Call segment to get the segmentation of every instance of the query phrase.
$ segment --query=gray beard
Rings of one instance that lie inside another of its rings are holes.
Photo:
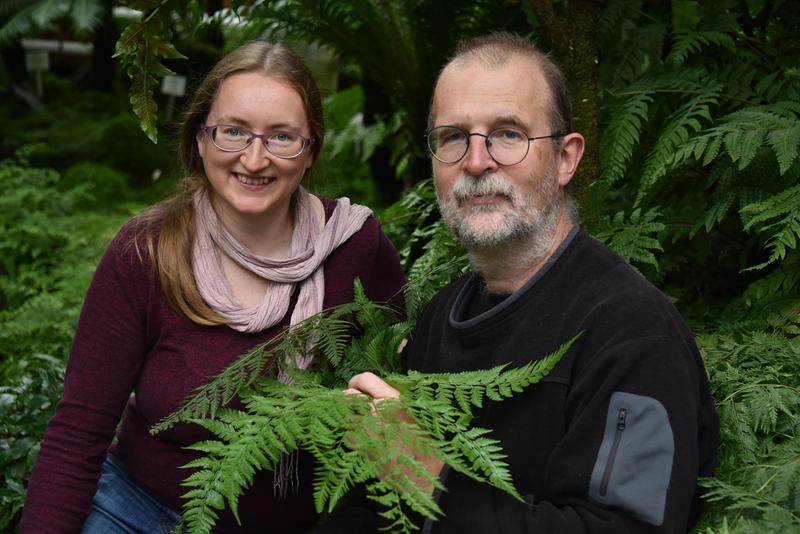
[[[457,181],[449,198],[443,198],[437,189],[437,199],[443,219],[457,238],[468,250],[477,252],[518,243],[525,243],[524,255],[530,258],[542,257],[549,251],[560,212],[558,197],[558,188],[554,168],[548,168],[547,173],[538,180],[536,190],[522,196],[506,181],[494,174],[476,176],[465,174]],[[509,204],[498,206],[493,205],[462,207],[461,203],[467,198],[482,195],[497,195],[505,197]],[[489,224],[477,224],[470,216],[494,211],[504,212],[502,219]],[[535,180],[535,176],[530,176],[529,180]]]

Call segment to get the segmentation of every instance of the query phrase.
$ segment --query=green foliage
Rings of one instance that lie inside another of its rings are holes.
[[[700,52],[704,46],[714,45],[732,50],[736,49],[733,38],[729,35],[725,33],[717,31],[703,31],[677,30],[674,35],[675,39],[666,61],[671,62],[678,66],[682,65],[689,55],[696,54]]]
[[[346,196],[357,202],[373,207],[377,206],[379,201],[368,163],[376,148],[387,136],[387,125],[381,122],[365,126],[362,111],[364,103],[363,89],[359,86],[354,86],[327,97],[323,102],[326,120],[326,138],[321,159],[315,164],[311,187],[312,191],[332,197]]]
[[[724,517],[724,532],[788,532],[800,529],[800,439],[798,424],[800,420],[800,389],[797,378],[800,368],[800,344],[797,337],[788,338],[780,334],[761,331],[744,331],[715,334],[698,338],[706,360],[721,422],[722,440],[717,476],[702,483],[709,489],[707,499],[710,503],[707,522],[713,524],[709,517]]]
[[[72,167],[90,162],[109,166],[115,171],[124,174],[128,185],[139,191],[151,185],[153,173],[158,169],[166,182],[175,175],[175,159],[174,147],[168,143],[153,145],[142,132],[133,113],[128,109],[127,102],[117,95],[81,89],[68,81],[54,78],[47,79],[48,107],[42,112],[21,114],[18,101],[11,98],[0,100],[0,115],[5,117],[0,123],[0,157],[12,157],[16,151],[24,147],[26,160],[34,167],[51,168],[61,172],[65,181],[67,171]],[[111,205],[130,196],[126,189],[117,190],[111,197],[100,196],[102,186],[90,192],[97,200]],[[58,183],[63,191],[65,183]]]
[[[625,220],[625,213],[621,211],[616,213],[613,217],[607,216],[602,219],[595,231],[595,237],[613,249],[629,263],[635,262],[643,264],[649,264],[657,268],[658,262],[653,251],[662,251],[663,249],[657,237],[658,233],[663,231],[666,227],[663,223],[657,221],[661,214],[654,208],[643,215],[638,207],[630,215],[628,221]]]
[[[59,190],[73,190],[77,188],[85,189],[88,197],[77,205],[81,208],[100,207],[107,205],[108,199],[123,197],[129,192],[128,177],[124,174],[106,165],[90,162],[85,162],[73,166],[66,170],[59,184]]]
[[[314,487],[317,512],[330,511],[353,486],[368,483],[368,497],[382,504],[392,532],[408,532],[413,529],[400,504],[434,520],[442,514],[430,493],[419,488],[417,480],[443,490],[442,484],[409,451],[436,457],[459,472],[503,490],[522,500],[512,483],[499,442],[487,436],[488,430],[469,427],[472,409],[483,405],[486,399],[500,401],[543,379],[569,348],[571,341],[550,356],[515,369],[498,368],[453,374],[402,373],[396,348],[413,326],[413,320],[397,323],[390,308],[369,301],[357,282],[355,303],[344,305],[307,320],[282,335],[279,341],[257,348],[229,367],[189,399],[181,409],[153,429],[154,433],[182,420],[199,423],[216,437],[189,447],[204,454],[185,466],[197,469],[184,481],[189,490],[183,518],[191,533],[209,532],[226,502],[236,516],[238,498],[259,470],[277,470],[282,457],[300,450],[311,452],[316,462]],[[398,400],[386,400],[374,405],[364,396],[345,396],[343,392],[351,375],[370,370],[378,373],[402,393]],[[288,355],[304,349],[310,334],[315,341],[315,367],[310,371],[297,371]],[[280,367],[294,379],[291,386],[269,376],[257,375],[268,365]],[[236,393],[241,394],[244,412],[220,407]],[[353,329],[361,332],[354,343],[349,343]]]
[[[30,35],[39,31],[53,30],[59,21],[66,17],[70,22],[74,30],[80,34],[87,34],[94,30],[101,23],[101,15],[105,5],[101,0],[5,0],[0,3],[0,18],[5,18],[5,15],[11,15],[0,29],[0,43],[5,44],[24,35]]]
[[[60,177],[54,171],[27,167],[24,159],[0,162],[0,182],[6,192],[0,199],[0,292],[0,304],[3,308],[16,307],[27,298],[41,291],[48,282],[48,277],[58,261],[58,254],[70,236],[64,224],[59,224],[78,201],[85,197],[86,193],[84,189],[71,190],[62,194],[52,194]]]
[[[383,230],[398,247],[403,265],[413,281],[420,279],[415,271],[433,272],[436,266],[453,259],[460,262],[466,270],[466,252],[438,217],[437,204],[433,180],[428,179],[419,182],[396,203],[385,210],[381,217]],[[443,287],[445,280],[440,279],[432,284],[433,288]]]
[[[157,106],[153,96],[153,88],[158,86],[161,78],[175,73],[163,65],[162,60],[186,58],[171,44],[172,32],[169,23],[169,10],[174,1],[164,0],[154,6],[154,2],[149,0],[130,2],[131,7],[143,9],[147,14],[142,20],[133,22],[124,30],[117,43],[114,56],[125,66],[131,80],[130,93],[130,101],[133,110],[139,119],[141,128],[153,143],[157,143],[156,116]]]
[[[3,371],[4,378],[0,387],[0,489],[0,530],[10,529],[24,503],[26,493],[25,484],[38,451],[45,427],[59,398],[64,371],[63,360],[43,354],[35,354],[30,357],[7,365]]]
[[[769,235],[766,246],[773,251],[767,261],[752,267],[752,269],[760,269],[774,262],[784,259],[789,251],[797,248],[797,239],[800,235],[800,184],[762,201],[753,203],[743,207],[742,212],[748,219],[744,227],[746,231],[754,227],[759,229],[759,233]]]

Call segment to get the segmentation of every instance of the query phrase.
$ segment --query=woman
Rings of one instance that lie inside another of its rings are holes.
[[[323,309],[352,300],[353,280],[358,277],[374,300],[393,299],[405,281],[396,252],[365,207],[314,197],[299,184],[320,153],[324,134],[322,108],[315,82],[303,62],[283,45],[254,41],[228,54],[212,70],[197,91],[182,128],[179,150],[187,179],[181,193],[125,225],[105,252],[85,299],[68,366],[62,399],[49,425],[32,475],[22,522],[22,533],[167,532],[175,525],[186,489],[179,485],[189,472],[181,467],[197,456],[182,448],[209,436],[196,425],[183,424],[151,437],[148,428],[176,409],[183,398],[249,349]],[[239,503],[241,528],[227,510],[221,514],[214,532],[298,532],[313,525],[315,518],[311,496],[312,465],[302,455],[298,466],[299,488],[283,497],[276,495],[272,473],[260,473]]]

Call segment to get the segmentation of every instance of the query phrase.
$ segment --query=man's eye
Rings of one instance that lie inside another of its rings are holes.
[[[439,144],[444,145],[450,143],[459,143],[464,141],[465,137],[464,133],[459,131],[455,131],[451,132],[446,132],[441,135],[439,139]]]
[[[512,129],[500,129],[495,131],[492,135],[493,138],[504,141],[518,141],[522,139],[523,135],[520,131]]]

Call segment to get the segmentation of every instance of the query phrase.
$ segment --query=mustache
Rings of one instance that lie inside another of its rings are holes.
[[[503,196],[510,199],[513,198],[513,187],[508,182],[493,174],[477,176],[464,174],[456,182],[452,191],[453,197],[459,202],[475,196],[490,196],[494,195]]]

